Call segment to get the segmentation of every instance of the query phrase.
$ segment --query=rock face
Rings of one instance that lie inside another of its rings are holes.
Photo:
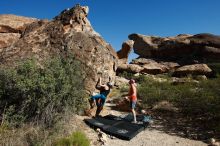
[[[127,64],[128,62],[128,57],[130,53],[132,50],[134,42],[132,40],[128,40],[124,42],[123,42],[121,50],[120,49],[117,53],[119,60],[119,64]]]
[[[147,36],[139,34],[132,34],[127,37],[134,42],[133,47],[135,53],[139,55],[138,59],[134,59],[129,65],[123,59],[119,65],[117,72],[122,72],[124,71],[134,73],[160,74],[165,73],[172,73],[173,76],[186,76],[190,74],[194,76],[195,75],[215,76],[213,71],[205,63],[213,63],[220,62],[220,36],[209,34],[199,34],[195,35],[181,34],[175,37],[165,37]],[[126,58],[131,50],[127,51],[123,51],[125,55],[122,57],[118,54],[119,58]],[[122,49],[118,52],[122,53]]]
[[[10,46],[12,44],[17,41],[20,37],[22,32],[25,30],[26,26],[33,22],[37,21],[37,19],[24,17],[20,16],[12,15],[0,15],[0,51],[2,51],[2,48]]]
[[[152,59],[140,58],[136,59],[133,59],[131,63],[129,64],[120,64],[118,67],[117,71],[120,72],[127,71],[125,72],[136,73],[141,73],[154,74],[160,74],[168,72],[174,70],[180,66],[178,63],[172,62],[158,62]]]
[[[178,63],[172,62],[166,62],[158,61],[151,59],[141,58],[136,59],[132,60],[131,64],[135,64],[139,65],[143,67],[142,73],[155,74],[159,74],[168,72],[175,69],[176,68],[180,66]]]
[[[210,76],[212,72],[212,70],[205,64],[194,64],[192,65],[188,65],[180,67],[179,68],[175,70],[174,75],[175,76],[186,76],[187,74],[196,75],[203,75]]]
[[[169,37],[161,38],[163,37],[146,36],[139,34],[131,34],[128,38],[134,41],[134,52],[144,58],[153,58],[170,60],[179,62],[183,64],[188,64],[198,62],[216,61],[220,62],[220,36],[209,34],[186,35],[179,35],[175,37]]]
[[[23,31],[27,25],[33,22],[37,21],[37,19],[36,18],[32,18],[20,16],[13,15],[9,15],[5,14],[7,15],[0,15],[0,30],[1,34],[3,32],[9,32],[7,33],[13,32],[15,33],[19,31]]]
[[[59,15],[55,17],[52,21],[48,21],[40,20],[34,22],[27,26],[23,32],[20,39],[10,46],[3,49],[1,53],[1,64],[8,65],[12,65],[19,60],[22,60],[28,58],[35,58],[41,62],[42,61],[46,60],[52,56],[59,55],[68,55],[69,52],[74,55],[76,59],[80,60],[86,67],[87,72],[85,82],[85,86],[88,91],[91,92],[95,90],[95,85],[100,75],[103,79],[103,83],[107,82],[110,78],[114,83],[115,76],[115,72],[117,67],[117,55],[113,48],[101,38],[99,34],[94,31],[87,18],[88,12],[88,7],[84,7],[77,5],[70,9],[64,11]]]
[[[18,33],[0,33],[0,52],[3,50],[1,49],[9,46],[15,42],[19,39],[21,35]]]
[[[129,80],[122,77],[116,76],[115,82],[115,86],[120,87],[125,86],[123,85],[128,85],[129,81]]]
[[[118,74],[119,73],[122,73],[123,71],[131,73],[140,73],[143,69],[144,68],[140,66],[135,64],[120,64],[117,69]]]

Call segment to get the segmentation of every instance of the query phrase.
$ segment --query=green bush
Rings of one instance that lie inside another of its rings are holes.
[[[52,59],[41,65],[40,65],[34,60],[27,60],[24,62],[19,63],[18,67],[12,68],[5,68],[0,70],[0,114],[4,117],[3,122],[6,122],[12,125],[18,125],[24,122],[29,121],[34,121],[38,123],[42,123],[48,126],[50,126],[61,117],[67,111],[76,112],[82,108],[85,98],[85,94],[83,84],[84,78],[84,74],[82,71],[82,66],[79,61],[75,60],[72,56],[67,58],[56,58]]]
[[[220,63],[209,63],[207,64],[216,74],[220,74]]]
[[[137,82],[139,82],[139,83],[144,81],[145,75],[140,74],[139,76],[134,76],[134,74],[129,72],[123,71],[123,72],[118,74],[118,76],[123,77],[129,80],[132,79],[133,79]]]
[[[57,146],[88,146],[90,145],[90,141],[89,140],[83,132],[77,131],[75,132],[70,136],[66,138],[63,138],[59,140],[57,142],[56,141],[54,145]]]
[[[159,102],[165,100],[174,104],[184,116],[193,119],[200,119],[204,123],[209,123],[209,129],[218,132],[220,128],[220,77],[217,78],[201,81],[197,84],[193,83],[187,83],[176,85],[166,82],[160,82],[162,83],[157,82],[152,79],[145,77],[138,87],[138,94],[142,101],[142,107],[152,107]]]
[[[138,86],[138,96],[139,94],[143,101],[143,104],[148,104],[146,105],[151,106],[157,102],[161,101],[162,100],[168,100],[172,98],[174,98],[175,94],[174,92],[169,92],[171,91],[171,87],[170,83],[166,82],[161,82],[161,83],[147,77],[146,77],[140,82],[140,86]]]
[[[185,100],[181,102],[185,102],[188,106],[188,109],[190,109],[185,112],[187,112],[190,110],[190,113],[208,115],[206,116],[216,117],[220,117],[220,78],[216,78],[218,79],[215,79],[204,81],[197,85],[192,88],[190,93],[192,94],[188,95],[188,98],[184,97],[182,97],[182,101],[183,99]]]
[[[127,79],[129,79],[134,78],[134,74],[129,72],[123,71],[123,72],[118,74],[118,76],[123,77]]]
[[[152,79],[145,77],[144,81],[142,81],[138,87],[138,93],[142,99],[143,103],[143,105],[148,106],[152,106],[156,103],[163,100],[166,100],[173,103],[177,106],[185,113],[189,115],[208,116],[212,118],[220,118],[220,77],[213,79],[202,81],[198,84],[192,83],[188,83],[177,85],[172,85],[171,83],[167,82],[157,82]]]

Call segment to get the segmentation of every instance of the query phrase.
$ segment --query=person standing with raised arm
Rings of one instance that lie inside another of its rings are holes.
[[[137,91],[136,86],[137,86],[134,79],[132,79],[129,81],[130,89],[129,87],[129,92],[127,96],[125,98],[130,101],[130,105],[131,111],[133,115],[133,122],[135,123],[137,122],[136,118],[136,114],[135,109],[137,101]]]

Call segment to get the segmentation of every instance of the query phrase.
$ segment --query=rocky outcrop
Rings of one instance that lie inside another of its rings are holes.
[[[132,34],[128,36],[130,40],[134,41],[133,47],[135,53],[139,55],[137,59],[132,60],[131,64],[126,64],[125,60],[120,62],[123,64],[119,64],[118,71],[119,72],[127,71],[125,72],[148,74],[155,74],[170,73],[174,76],[186,76],[190,74],[194,76],[195,75],[215,76],[214,73],[205,63],[212,62],[220,62],[220,36],[209,34],[200,34],[194,35],[182,34],[175,37],[166,37],[146,36],[139,34]],[[128,57],[130,50],[126,52]],[[122,50],[119,51],[122,52]]]
[[[7,47],[14,43],[15,42],[20,38],[20,34],[18,33],[0,33],[0,53],[2,50],[2,48]]]
[[[160,74],[165,73],[171,71],[180,66],[178,63],[172,62],[168,62],[158,61],[151,59],[141,58],[136,59],[132,60],[131,64],[136,64],[141,66],[142,67],[143,67],[142,73],[155,74]]]
[[[81,7],[80,5],[76,5],[74,8],[70,9],[69,8],[61,12],[61,14],[55,17],[54,20],[57,21],[61,22],[64,27],[63,26],[64,33],[68,33],[69,31],[82,32],[92,35],[101,36],[96,32],[95,32],[90,23],[87,17],[89,11],[89,7],[87,6],[85,6]]]
[[[175,37],[166,37],[146,36],[139,34],[131,34],[128,38],[134,41],[134,52],[144,58],[155,58],[165,60],[169,60],[176,61],[182,64],[190,64],[198,62],[216,61],[220,62],[220,36],[209,34],[186,35],[179,35]]]
[[[77,5],[70,9],[64,10],[61,14],[57,16],[51,21],[38,20],[32,23],[26,27],[21,36],[21,38],[12,45],[8,47],[4,48],[0,55],[2,65],[14,65],[15,62],[25,59],[30,58],[36,58],[39,62],[43,62],[53,56],[60,55],[64,56],[69,54],[73,54],[75,58],[79,60],[84,64],[86,72],[85,83],[86,90],[91,92],[95,90],[95,85],[100,75],[103,79],[103,83],[104,83],[110,80],[114,82],[116,67],[117,69],[117,55],[111,45],[105,42],[98,33],[95,32],[90,24],[89,20],[87,19],[88,11],[88,7],[84,7]]]
[[[118,67],[117,71],[120,72],[124,72],[122,71],[133,73],[140,73],[155,74],[153,75],[158,74],[166,73],[170,71],[171,71],[180,66],[178,63],[172,62],[158,62],[152,59],[140,58],[136,59],[133,59],[131,63],[129,64],[120,64]]]
[[[37,21],[37,19],[24,17],[20,16],[12,15],[0,15],[0,53],[2,50],[2,48],[7,47],[11,45],[15,42],[20,38],[23,31],[25,30],[26,26],[27,26],[33,22]]]
[[[29,24],[38,20],[36,18],[32,18],[20,16],[5,14],[7,15],[0,15],[0,33],[4,32],[9,33],[16,33],[20,31],[23,31],[26,27]]]
[[[129,81],[128,79],[122,77],[116,76],[115,81],[115,86],[117,87],[121,87],[125,85],[128,85]]]
[[[156,61],[152,59],[140,58],[136,59],[135,59],[129,64],[120,64],[118,67],[117,71],[118,73],[127,72],[136,74],[137,73],[157,75],[156,74],[170,73],[168,72],[172,73],[173,76],[179,77],[183,77],[189,75],[193,75],[199,76],[197,75],[213,76],[213,73],[211,69],[205,64],[196,64],[180,66],[178,63],[172,62],[164,62]]]
[[[120,49],[117,53],[119,61],[119,64],[127,64],[128,62],[128,57],[133,48],[133,46],[134,42],[132,40],[128,40],[128,41],[123,42],[121,50]]]
[[[11,28],[10,26],[4,25],[0,25],[0,33],[19,33],[19,30],[17,29]],[[1,16],[0,15],[0,17],[1,17]]]
[[[188,65],[180,67],[174,71],[173,75],[176,76],[185,76],[190,74],[193,75],[203,75],[210,76],[212,74],[212,70],[205,64],[195,64],[191,65]]]
[[[120,73],[124,72],[125,70],[125,72],[134,73],[135,74],[136,73],[140,73],[144,68],[138,65],[134,64],[120,64],[117,69],[117,72]]]

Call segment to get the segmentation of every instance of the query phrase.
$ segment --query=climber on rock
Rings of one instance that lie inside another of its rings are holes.
[[[91,97],[89,100],[90,104],[90,108],[89,112],[91,112],[91,111],[94,107],[96,103],[97,108],[95,116],[99,116],[99,115],[102,110],[105,103],[107,97],[110,92],[110,91],[113,86],[111,82],[107,82],[106,84],[102,84],[101,78],[100,76],[98,83],[97,81],[96,87],[100,92],[99,94],[92,96]]]

